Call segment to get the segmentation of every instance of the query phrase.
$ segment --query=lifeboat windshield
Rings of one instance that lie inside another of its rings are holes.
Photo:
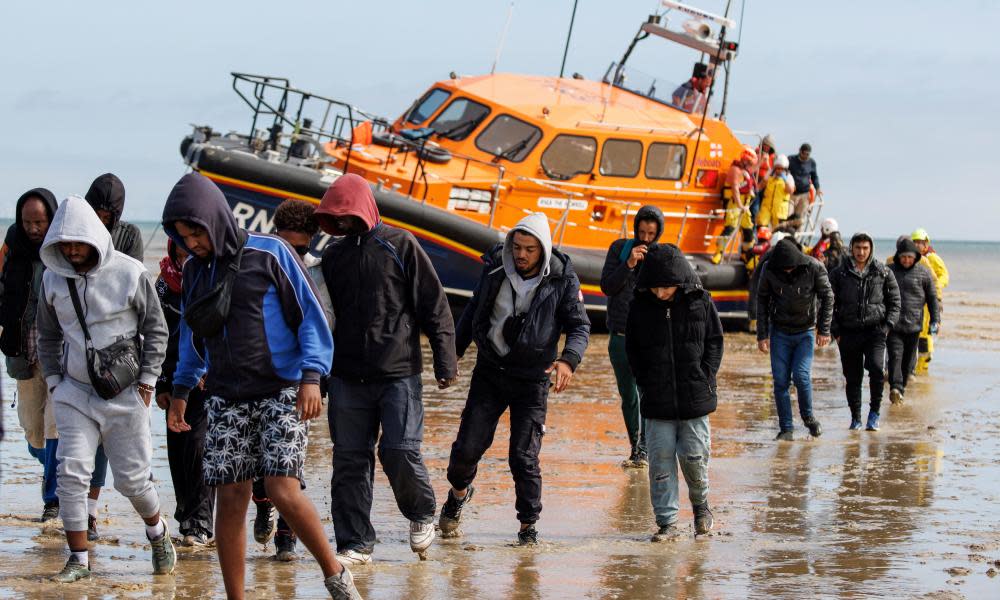
[[[434,88],[426,93],[413,107],[407,115],[406,120],[409,123],[418,125],[424,122],[440,108],[450,95],[450,93],[439,88]]]
[[[467,98],[456,98],[435,118],[430,125],[437,135],[456,141],[464,140],[483,122],[490,112],[489,107]]]
[[[494,156],[497,161],[501,159],[516,163],[523,161],[539,142],[543,135],[540,128],[507,114],[501,114],[492,121],[475,139],[475,144],[478,149]]]

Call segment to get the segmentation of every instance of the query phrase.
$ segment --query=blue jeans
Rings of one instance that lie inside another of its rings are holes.
[[[650,495],[657,526],[661,527],[675,523],[679,509],[678,461],[689,490],[689,498],[693,506],[705,503],[709,492],[708,467],[711,445],[709,419],[707,415],[699,418],[683,420],[644,419],[644,429],[649,461]]]
[[[58,502],[58,498],[56,494],[58,461],[56,455],[58,444],[58,438],[45,439],[45,449],[35,449],[29,445],[29,453],[43,465],[43,489],[42,494],[43,500],[46,504]],[[105,486],[108,463],[102,444],[98,449],[95,458],[95,467],[90,484],[92,488],[101,488]]]
[[[770,354],[774,393],[781,431],[792,431],[794,426],[791,404],[790,387],[793,380],[796,387],[800,414],[804,421],[812,417],[811,369],[815,342],[815,330],[810,330],[795,334],[788,334],[772,327],[770,331]]]

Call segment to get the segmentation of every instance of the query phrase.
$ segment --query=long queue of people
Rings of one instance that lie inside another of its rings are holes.
[[[129,499],[145,526],[155,575],[173,573],[177,557],[150,472],[152,453],[148,411],[152,401],[166,411],[168,455],[183,545],[215,545],[228,597],[243,597],[247,508],[255,502],[254,539],[263,543],[274,537],[279,560],[294,560],[298,540],[313,554],[333,598],[359,598],[349,568],[372,563],[377,537],[371,518],[375,459],[387,475],[399,510],[410,522],[409,547],[422,556],[438,536],[460,537],[464,510],[473,499],[479,463],[494,439],[500,416],[510,412],[509,466],[515,485],[518,544],[536,545],[542,504],[541,451],[549,393],[567,390],[589,344],[590,326],[572,261],[553,246],[546,216],[529,214],[484,256],[481,280],[456,324],[431,261],[411,234],[381,221],[369,183],[351,174],[332,183],[319,206],[288,200],[275,213],[276,236],[249,232],[239,226],[218,186],[198,173],[182,176],[167,198],[161,223],[170,240],[156,280],[119,246],[138,235],[119,220],[125,189],[113,178],[117,209],[105,216],[95,194],[61,201],[40,187],[20,199],[16,221],[8,233],[0,294],[8,366],[20,362],[19,416],[33,454],[41,457],[45,473],[44,519],[61,516],[71,556],[55,580],[66,584],[91,576],[87,539],[96,532],[92,486],[106,455],[118,491]],[[716,410],[723,345],[722,324],[710,296],[680,249],[657,241],[663,230],[662,212],[649,205],[635,215],[634,237],[616,241],[609,249],[601,284],[608,297],[609,355],[618,383],[631,450],[625,466],[648,467],[657,542],[679,536],[679,469],[687,482],[697,536],[712,530],[708,472],[711,444],[709,415]],[[838,339],[854,427],[859,426],[863,368],[873,379],[869,429],[877,429],[883,358],[888,335],[894,400],[901,400],[919,339],[912,332],[925,303],[932,332],[941,319],[915,264],[929,253],[902,239],[891,268],[874,259],[872,238],[860,233],[851,240],[850,254],[828,272],[789,237],[777,242],[759,265],[758,314],[760,348],[771,353],[781,439],[791,439],[790,379],[796,381],[802,418],[814,436],[822,430],[812,413],[808,374],[814,346]],[[435,521],[437,502],[422,454],[423,426],[421,333],[429,339],[435,383],[443,389],[458,383],[458,360],[474,342],[477,358],[447,467],[448,492]],[[324,394],[333,446],[331,500],[335,545],[329,543],[313,503],[303,493],[309,421],[322,413]],[[318,262],[309,255],[310,242],[320,229],[334,237]]]

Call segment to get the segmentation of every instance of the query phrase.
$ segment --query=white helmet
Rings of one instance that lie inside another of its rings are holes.
[[[839,226],[836,220],[832,218],[826,218],[821,224],[821,231],[822,235],[827,236],[834,232],[839,231]]]
[[[789,234],[783,231],[779,231],[772,234],[770,242],[770,247],[775,247],[782,239],[787,238]]]
[[[778,168],[789,169],[789,160],[787,156],[779,153],[775,160],[774,167]]]

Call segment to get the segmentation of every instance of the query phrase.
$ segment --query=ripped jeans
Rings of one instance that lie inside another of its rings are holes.
[[[707,415],[699,418],[684,420],[645,419],[644,426],[649,463],[650,495],[657,526],[661,527],[676,523],[679,503],[678,460],[689,491],[689,498],[693,506],[706,503],[709,490],[708,467],[711,445],[709,419]]]

